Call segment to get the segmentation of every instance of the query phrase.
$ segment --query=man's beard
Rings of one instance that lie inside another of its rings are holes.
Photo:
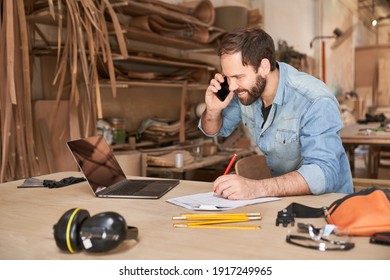
[[[239,97],[240,103],[246,106],[250,105],[260,98],[262,94],[264,91],[266,84],[266,79],[262,78],[259,74],[256,79],[256,83],[255,86],[252,87],[251,90],[242,90],[240,89],[236,91],[236,93],[245,92],[247,92],[248,93],[246,97]]]

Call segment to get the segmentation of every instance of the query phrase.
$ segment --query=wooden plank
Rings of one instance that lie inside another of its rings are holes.
[[[390,58],[390,45],[386,48],[355,48],[355,87],[370,86],[371,88],[374,84],[374,73],[376,72],[377,62],[379,58]]]
[[[367,46],[359,47],[355,49],[355,76],[354,80],[356,89],[361,88],[369,89],[364,92],[364,97],[367,101],[366,106],[370,106],[371,105],[376,106],[380,105],[378,102],[377,94],[378,86],[378,59],[390,59],[390,45],[379,45],[377,46]]]
[[[210,49],[210,44],[204,44],[189,40],[178,38],[164,36],[157,34],[149,32],[143,31],[139,29],[131,27],[129,27],[125,30],[125,34],[128,39],[131,39],[145,42],[160,45],[177,48],[190,50],[191,49]]]
[[[37,175],[45,174],[49,174],[49,168],[48,163],[46,159],[46,154],[45,145],[40,132],[40,127],[41,123],[37,121],[34,120],[34,132],[35,130],[34,136],[34,140],[38,165],[38,170]]]
[[[187,82],[184,82],[181,95],[181,99],[180,118],[179,139],[179,141],[180,143],[184,143],[186,138],[185,135],[185,123],[186,107],[187,88]]]
[[[5,22],[6,34],[6,63],[8,87],[11,100],[12,104],[17,104],[16,97],[15,81],[14,72],[15,68],[14,61],[15,50],[14,41],[14,22],[13,1],[11,0],[5,0],[5,7],[6,15],[5,19],[6,23]]]
[[[24,1],[16,1],[17,10],[19,22],[20,38],[20,42],[22,58],[22,64],[21,62],[23,77],[23,95],[21,99],[23,103],[23,107],[21,107],[23,121],[25,124],[25,136],[26,158],[28,168],[27,173],[29,176],[33,175],[37,173],[37,166],[34,143],[32,115],[31,92],[30,65],[28,34],[25,14]]]
[[[152,0],[146,1],[139,3],[135,1],[128,1],[122,5],[119,10],[125,14],[133,16],[140,16],[152,14],[161,16],[165,18],[174,22],[182,22],[190,24],[196,26],[196,25],[201,26],[207,27],[211,26],[214,21],[215,17],[215,12],[213,6],[209,6],[207,1],[192,2],[198,5],[206,4],[206,6],[203,6],[203,17],[199,18],[191,14],[197,7],[192,7],[193,10],[191,12],[191,8],[183,6],[184,4],[179,5],[167,3],[163,1],[156,1]]]
[[[129,55],[127,59],[117,55],[113,56],[113,60],[118,61],[124,60],[127,62],[135,62],[143,64],[147,64],[155,66],[156,65],[181,67],[194,68],[206,69],[210,71],[215,71],[215,67],[207,64],[203,64],[188,60],[182,59],[179,60],[178,58],[163,56],[163,55],[151,57],[142,56],[142,54],[138,54],[136,55]],[[154,55],[153,52],[149,54]]]
[[[36,132],[40,134],[40,138],[43,144],[43,149],[44,147],[43,153],[44,159],[47,164],[48,172],[51,173],[55,172],[55,165],[52,146],[48,130],[48,126],[44,119],[39,119],[38,122],[39,131]]]
[[[390,78],[389,80],[390,74],[390,58],[388,59],[386,59],[382,58],[378,60],[378,76],[377,97],[377,101],[376,106],[379,107],[385,107],[390,106]]]
[[[117,15],[114,10],[111,4],[108,0],[104,0],[104,2],[110,15],[112,21],[119,47],[121,53],[124,58],[127,58],[128,56],[127,48],[125,40],[123,33],[122,28],[118,19]]]
[[[56,102],[55,100],[39,100],[34,103],[34,118],[35,122],[43,122],[40,126],[43,132],[42,139],[43,146],[49,150],[44,152],[49,152],[48,170],[50,168],[50,172],[67,171],[69,170],[74,171],[78,170],[74,160],[66,146],[66,142],[72,138],[70,138],[69,115],[70,105],[69,101],[60,101],[57,112],[54,116],[51,111],[55,108]],[[51,118],[54,118],[54,124],[53,128],[49,127]],[[47,127],[45,132],[45,126]]]

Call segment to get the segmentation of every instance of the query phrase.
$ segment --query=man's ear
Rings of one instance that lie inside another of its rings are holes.
[[[258,73],[260,74],[264,77],[270,73],[271,67],[269,60],[265,58],[264,57],[261,61],[261,62],[258,68]]]

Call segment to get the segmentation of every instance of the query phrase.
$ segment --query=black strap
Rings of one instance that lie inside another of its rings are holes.
[[[287,225],[291,223],[293,225],[295,221],[294,219],[295,217],[300,218],[315,218],[324,217],[324,212],[326,208],[322,207],[323,208],[315,208],[293,202],[287,207],[278,212],[276,223],[277,227],[280,223],[285,227],[287,227]]]
[[[304,205],[297,203],[291,203],[287,208],[287,210],[291,212],[294,216],[294,217],[303,218],[314,218],[323,217],[324,215],[324,209],[326,208],[315,208]]]

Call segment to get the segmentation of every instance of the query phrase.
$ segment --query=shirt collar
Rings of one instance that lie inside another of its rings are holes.
[[[281,105],[283,104],[285,84],[286,80],[285,79],[286,75],[285,72],[287,71],[285,63],[277,62],[277,66],[279,70],[279,76],[278,85],[275,97],[273,101],[273,104]]]

